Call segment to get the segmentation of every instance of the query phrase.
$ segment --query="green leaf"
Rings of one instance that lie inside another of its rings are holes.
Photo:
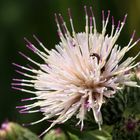
[[[112,127],[110,126],[103,126],[101,131],[97,129],[92,131],[87,132],[82,134],[83,136],[82,135],[81,140],[112,140],[112,137],[110,133],[111,133],[112,129]]]
[[[69,137],[70,140],[81,140],[78,138],[79,137],[71,133],[68,133]]]

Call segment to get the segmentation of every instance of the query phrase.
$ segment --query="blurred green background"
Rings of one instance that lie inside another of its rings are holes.
[[[29,122],[33,120],[38,120],[41,116],[37,114],[29,115],[20,115],[14,106],[20,105],[24,105],[19,101],[23,98],[29,97],[31,95],[17,91],[11,89],[12,78],[19,77],[21,75],[17,75],[14,70],[15,69],[12,65],[12,62],[16,62],[21,64],[26,65],[28,62],[18,54],[18,51],[21,51],[40,62],[40,60],[33,55],[25,46],[25,42],[22,38],[26,37],[33,42],[35,42],[32,36],[34,34],[44,43],[46,47],[50,48],[54,48],[54,45],[58,43],[59,39],[56,31],[56,25],[54,19],[54,13],[61,13],[63,16],[66,22],[69,22],[67,13],[67,9],[71,8],[72,13],[74,21],[75,28],[77,32],[84,31],[85,20],[84,15],[84,10],[83,5],[93,6],[94,12],[96,16],[97,24],[99,32],[101,29],[101,12],[104,8],[104,11],[111,10],[111,15],[115,16],[115,20],[116,24],[119,19],[123,19],[123,16],[128,13],[127,21],[120,38],[117,43],[123,46],[127,44],[132,33],[135,28],[137,30],[135,40],[140,36],[140,1],[138,0],[91,0],[0,0],[0,123],[6,120],[15,121],[19,123]],[[140,44],[139,43],[128,55],[134,56],[138,52]],[[30,127],[34,131],[38,131],[38,129],[45,127],[45,123],[44,125],[40,124]]]

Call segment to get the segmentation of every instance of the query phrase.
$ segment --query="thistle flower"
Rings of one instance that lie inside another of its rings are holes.
[[[55,49],[48,50],[39,40],[36,36],[33,36],[42,48],[42,51],[37,48],[30,42],[26,39],[27,44],[26,46],[41,58],[45,62],[41,64],[31,59],[31,58],[20,52],[21,55],[31,62],[37,66],[37,68],[29,67],[25,67],[18,64],[12,63],[23,70],[27,71],[27,73],[22,72],[18,70],[16,71],[28,78],[22,79],[13,79],[15,82],[12,84],[14,89],[20,90],[25,92],[30,93],[35,95],[35,97],[21,100],[26,101],[34,100],[36,101],[32,104],[16,107],[21,109],[20,113],[29,113],[42,112],[44,116],[41,120],[34,122],[30,123],[31,125],[47,120],[54,119],[50,121],[53,123],[40,135],[42,135],[52,128],[55,124],[63,123],[70,119],[74,114],[79,120],[78,124],[80,124],[82,131],[84,124],[84,118],[87,111],[92,110],[95,120],[99,126],[99,129],[101,129],[102,120],[101,109],[102,104],[109,98],[112,98],[117,91],[122,89],[125,85],[130,86],[138,87],[137,82],[131,81],[131,73],[126,72],[130,70],[138,65],[139,63],[134,64],[134,60],[138,57],[139,53],[134,57],[128,57],[126,60],[122,61],[125,54],[138,43],[139,39],[137,41],[133,42],[135,31],[134,31],[130,40],[128,44],[123,47],[119,46],[116,42],[124,26],[126,19],[127,15],[125,15],[123,21],[119,21],[115,29],[114,18],[112,16],[112,28],[111,33],[107,34],[106,31],[108,24],[110,16],[110,10],[106,18],[103,10],[102,12],[102,29],[101,33],[97,32],[95,19],[91,6],[90,9],[91,16],[88,15],[86,6],[84,6],[85,12],[86,23],[84,32],[76,33],[74,28],[73,21],[70,10],[69,8],[68,10],[72,32],[72,34],[68,29],[60,13],[58,17],[55,13],[55,20],[57,24],[58,30],[58,34],[61,41],[55,47]],[[40,107],[40,110],[35,108]]]

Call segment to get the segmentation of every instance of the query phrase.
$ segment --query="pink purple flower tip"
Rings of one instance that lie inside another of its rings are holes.
[[[26,108],[26,106],[16,106],[16,109],[19,109]]]
[[[22,89],[18,87],[12,86],[11,88],[15,90],[22,90]]]
[[[124,16],[123,23],[125,23],[126,22],[127,14]]]
[[[21,114],[28,114],[30,112],[28,111],[22,111],[22,110],[18,112]]]
[[[35,47],[34,48],[32,44],[28,44],[25,46],[35,53],[37,52],[37,49]]]
[[[139,41],[140,43],[140,37],[136,42],[136,45]]]
[[[136,31],[134,29],[131,39],[135,39],[134,38]]]
[[[119,30],[120,26],[120,21],[119,19],[117,29],[115,30]]]
[[[22,102],[27,101],[29,101],[33,99],[31,98],[24,98],[26,99],[21,99]]]
[[[14,63],[12,63],[13,65],[17,67],[22,68],[22,66],[18,64]]]
[[[21,86],[23,84],[21,83],[11,83],[12,86]]]
[[[90,17],[90,26],[92,26],[92,17]]]
[[[90,5],[90,9],[92,17],[94,17],[94,14],[91,6]]]
[[[59,12],[59,16],[62,23],[64,23],[64,20],[61,14]]]
[[[24,72],[18,71],[20,70],[15,70],[16,72],[22,75],[25,75]]]
[[[110,10],[108,10],[108,18],[110,15]]]
[[[112,15],[112,25],[114,26],[115,25],[114,18]]]
[[[27,64],[28,68],[33,69],[34,69],[31,65]]]
[[[14,78],[11,80],[16,81],[22,82],[22,79],[16,79]]]

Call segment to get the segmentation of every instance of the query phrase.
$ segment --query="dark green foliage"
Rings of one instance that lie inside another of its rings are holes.
[[[106,99],[108,100],[104,105],[103,103],[102,112],[103,118],[103,122],[108,125],[112,125],[114,124],[121,119],[126,106],[126,103],[125,98],[122,92],[118,92],[114,98]]]
[[[125,87],[124,94],[126,105],[126,110],[127,112],[131,112],[131,114],[140,114],[140,88],[127,87],[126,89]],[[136,78],[136,80],[138,84],[139,86],[140,84],[140,80]]]

